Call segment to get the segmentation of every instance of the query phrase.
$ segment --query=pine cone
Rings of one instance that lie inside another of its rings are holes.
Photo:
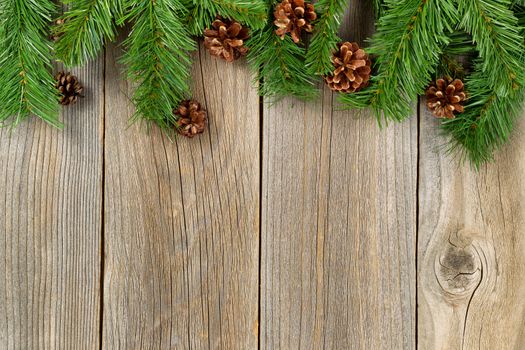
[[[428,109],[433,112],[434,115],[439,118],[446,118],[451,119],[456,118],[454,112],[461,113],[465,110],[462,104],[466,99],[466,95],[464,91],[464,85],[462,81],[458,79],[445,78],[443,79],[439,79],[435,82],[432,82],[426,92],[427,104]]]
[[[79,81],[77,77],[68,72],[68,73],[63,72],[59,72],[56,76],[56,83],[55,85],[61,95],[60,101],[59,101],[61,105],[67,105],[76,103],[78,97],[82,97],[83,88]]]
[[[312,4],[307,3],[303,0],[284,0],[275,7],[274,15],[275,19],[274,24],[279,28],[274,32],[284,40],[286,33],[291,33],[291,37],[295,43],[299,44],[302,30],[311,33],[313,30],[312,22],[318,17]]]
[[[224,59],[229,62],[231,62],[247,54],[248,48],[244,45],[244,41],[249,38],[249,29],[241,25],[240,23],[219,17],[212,23],[213,29],[206,29],[204,33],[205,38],[204,41],[205,46],[213,56],[216,56]]]
[[[344,93],[356,92],[365,87],[368,86],[371,72],[371,61],[368,54],[355,43],[344,42],[339,44],[338,45],[339,50],[333,54],[332,59],[335,69],[332,75],[325,76],[325,80],[326,82],[332,90]]]
[[[174,113],[178,118],[176,123],[177,131],[182,135],[191,138],[196,135],[204,132],[207,118],[207,114],[205,110],[202,109],[200,104],[193,100],[183,100],[177,110],[174,111]]]

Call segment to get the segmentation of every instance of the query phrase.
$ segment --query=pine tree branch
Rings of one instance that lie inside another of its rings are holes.
[[[376,63],[377,73],[372,78],[370,87],[355,94],[344,95],[340,99],[345,107],[364,107],[371,105],[379,120],[383,114],[385,118],[398,121],[404,120],[412,115],[412,105],[417,100],[417,96],[423,93],[435,70],[440,58],[442,50],[449,42],[448,35],[458,20],[455,0],[385,0],[386,11],[379,21],[378,30],[372,40],[372,45],[368,50],[372,55],[376,55]]]
[[[522,30],[518,25],[518,21],[510,7],[512,3],[508,0],[466,0],[458,2],[458,8],[463,18],[459,26],[471,34],[482,59],[480,67],[485,75],[486,83],[493,87],[499,96],[504,96],[513,92],[525,84],[525,69],[519,59],[525,50],[523,43]]]
[[[0,3],[0,120],[2,124],[11,123],[15,125],[30,115],[35,115],[54,126],[61,126],[58,117],[58,93],[54,86],[54,79],[51,73],[51,45],[48,39],[48,25],[55,10],[55,5],[50,1],[44,0],[36,1],[14,0]]]
[[[202,36],[205,29],[209,27],[216,18],[219,15],[225,18],[233,19],[243,24],[248,26],[253,30],[261,29],[265,26],[267,19],[268,7],[265,0],[253,0],[249,1],[245,0],[188,0],[192,3],[189,6],[190,9],[188,19],[190,30],[193,35]]]
[[[466,81],[466,91],[470,93],[464,113],[460,114],[454,119],[444,121],[442,125],[443,131],[452,137],[449,149],[459,155],[462,160],[467,160],[477,169],[485,162],[493,160],[494,154],[510,137],[516,120],[521,116],[525,97],[525,88],[522,84],[519,88],[513,88],[507,93],[502,96],[501,91],[509,88],[508,83],[505,79],[495,79],[492,84],[488,83],[485,57],[478,59],[474,72]],[[521,42],[525,31],[522,26],[525,21],[525,10],[521,5],[517,4],[512,6],[521,30]],[[514,58],[519,60],[518,67],[525,67],[525,56],[519,55]]]
[[[525,7],[525,0],[513,0],[512,3],[512,7],[514,8],[516,6],[520,6]]]
[[[190,77],[191,59],[188,51],[195,50],[195,43],[181,19],[187,16],[186,7],[179,0],[154,0],[148,1],[136,0],[125,18],[134,22],[131,33],[124,44],[127,50],[122,60],[127,65],[128,77],[137,84],[133,98],[136,108],[136,113],[132,119],[133,121],[142,119],[148,122],[154,122],[165,131],[170,132],[176,120],[173,111],[183,99],[187,98],[191,95],[188,83]]]
[[[477,52],[473,43],[472,38],[469,34],[462,31],[457,31],[449,35],[450,42],[443,50],[438,66],[436,70],[434,80],[445,77],[457,78],[463,81],[465,80],[465,76],[468,74],[472,67],[473,62],[477,56]]]
[[[514,92],[501,97],[486,84],[486,78],[480,63],[477,70],[467,81],[466,85],[467,91],[472,91],[476,93],[470,96],[464,112],[453,119],[444,121],[442,125],[445,132],[451,136],[450,150],[458,154],[462,160],[468,160],[477,169],[484,163],[493,159],[494,152],[507,141],[513,129],[515,121],[521,115],[525,91],[523,87]]]
[[[298,98],[306,100],[317,95],[317,92],[311,79],[310,75],[305,68],[305,49],[294,43],[290,36],[286,36],[283,40],[275,34],[275,28],[272,21],[264,30],[256,32],[246,44],[250,49],[248,56],[248,60],[252,69],[257,75],[257,82],[259,82],[259,91],[260,95],[272,98],[279,99],[288,95],[292,95]]]
[[[333,64],[331,60],[332,53],[337,50],[337,43],[341,41],[337,34],[347,5],[347,0],[320,0],[315,4],[316,12],[321,14],[314,24],[315,31],[306,55],[306,65],[311,74],[325,75],[333,73]]]
[[[122,15],[123,10],[122,8],[123,0],[63,0],[64,3],[69,6],[69,10],[61,17],[62,23],[54,28],[54,35],[59,38],[55,46],[56,55],[59,60],[63,61],[66,66],[70,66],[82,65],[88,61],[95,58],[102,49],[106,41],[114,40],[116,35],[116,29],[115,20]]]

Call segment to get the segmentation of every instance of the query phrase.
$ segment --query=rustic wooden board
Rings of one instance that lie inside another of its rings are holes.
[[[382,131],[377,126],[375,118],[366,114],[357,119],[358,113],[337,111],[335,96],[325,88],[320,102],[304,103],[288,99],[281,103],[264,107],[261,270],[261,325],[260,340],[262,349],[411,349],[415,348],[416,280],[415,254],[416,227],[417,119],[398,125],[393,125]],[[367,1],[350,1],[350,11],[344,24],[346,40],[363,40],[370,32],[371,3]]]
[[[522,120],[510,143],[498,154],[495,163],[484,166],[478,174],[465,166],[461,166],[439,149],[447,141],[439,135],[438,122],[427,114],[422,104],[420,159],[418,294],[419,316],[418,321],[419,349],[523,349],[525,342],[525,281],[522,277],[525,267],[525,236],[523,232],[525,221],[525,180],[523,176],[525,169],[525,120]]]
[[[195,98],[204,102],[211,117],[208,132],[192,140],[180,138],[173,144],[154,127],[149,134],[140,124],[126,128],[133,111],[129,98],[132,89],[119,76],[120,66],[115,63],[121,52],[113,45],[108,51],[106,83],[106,122],[105,255],[103,347],[107,349],[166,349],[170,348],[185,349],[257,349],[259,228],[260,129],[258,97],[245,64],[241,62],[232,65],[210,58],[202,47],[194,71]]]
[[[2,172],[0,183],[0,257],[2,264],[0,271],[0,349],[35,349],[39,348],[60,349],[97,349],[99,341],[100,305],[100,269],[102,193],[103,60],[74,71],[86,87],[86,99],[67,109],[61,116],[66,126],[61,131],[33,118],[25,121],[14,130],[0,129],[0,168]]]

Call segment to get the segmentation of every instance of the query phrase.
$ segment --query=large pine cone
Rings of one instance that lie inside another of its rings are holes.
[[[206,110],[202,109],[200,103],[193,100],[183,100],[177,110],[174,111],[174,113],[178,118],[176,124],[176,128],[179,134],[191,138],[198,134],[203,133],[205,129],[207,117]]]
[[[371,61],[368,54],[355,43],[344,42],[338,45],[339,50],[333,54],[332,59],[335,69],[332,75],[325,76],[325,80],[326,82],[332,90],[344,93],[355,92],[367,86],[369,82],[371,73]]]
[[[283,39],[287,33],[291,33],[291,37],[295,43],[299,44],[302,30],[311,33],[313,30],[312,22],[317,18],[313,5],[305,2],[304,0],[284,0],[275,7],[274,15],[275,19],[274,24],[279,28],[274,32]]]
[[[439,79],[435,82],[432,82],[426,92],[427,104],[428,109],[438,118],[446,118],[450,119],[455,118],[454,112],[461,113],[465,110],[462,104],[466,99],[466,95],[464,91],[464,85],[462,81],[458,79],[445,78],[443,79]]]
[[[61,96],[59,101],[61,105],[68,105],[73,104],[77,102],[78,97],[82,97],[83,88],[79,81],[77,77],[68,72],[68,73],[63,72],[59,72],[56,76],[56,83],[55,85],[59,92]]]
[[[241,25],[240,23],[219,17],[212,23],[212,29],[206,29],[204,33],[205,38],[204,41],[205,46],[212,55],[222,58],[229,62],[231,62],[247,54],[248,48],[244,45],[244,41],[249,38],[249,29]]]

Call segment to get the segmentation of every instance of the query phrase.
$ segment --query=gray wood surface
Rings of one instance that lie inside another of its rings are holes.
[[[97,349],[99,341],[100,299],[100,269],[102,194],[103,61],[98,61],[74,72],[86,86],[86,98],[74,106],[65,109],[61,117],[65,124],[64,130],[58,130],[34,118],[25,121],[14,130],[0,129],[0,242],[0,349]]]
[[[525,279],[521,277],[525,271],[525,236],[523,230],[525,222],[525,181],[523,175],[525,171],[525,124],[522,119],[511,141],[497,155],[495,163],[484,166],[477,174],[466,166],[460,166],[441,150],[447,140],[440,136],[436,121],[422,107],[421,122],[419,202],[418,287],[419,314],[418,335],[420,349],[523,349],[525,345]]]
[[[209,127],[205,134],[192,140],[180,138],[173,144],[154,127],[149,134],[138,124],[125,129],[133,112],[129,99],[132,90],[119,74],[120,67],[115,63],[120,53],[119,47],[110,46],[107,57],[106,91],[105,200],[105,254],[103,345],[104,349],[253,349],[257,347],[258,307],[260,130],[258,97],[245,64],[241,62],[230,65],[212,58],[206,52],[196,56],[193,78],[195,97],[203,102],[210,115]]]
[[[380,131],[373,116],[365,114],[358,119],[358,113],[337,111],[336,96],[325,87],[319,102],[303,103],[289,99],[264,109],[261,272],[261,349],[415,349],[416,283],[415,250],[416,240],[417,119]],[[372,7],[365,1],[350,1],[350,10],[344,24],[343,39],[361,42],[372,30],[358,32],[371,23]]]

